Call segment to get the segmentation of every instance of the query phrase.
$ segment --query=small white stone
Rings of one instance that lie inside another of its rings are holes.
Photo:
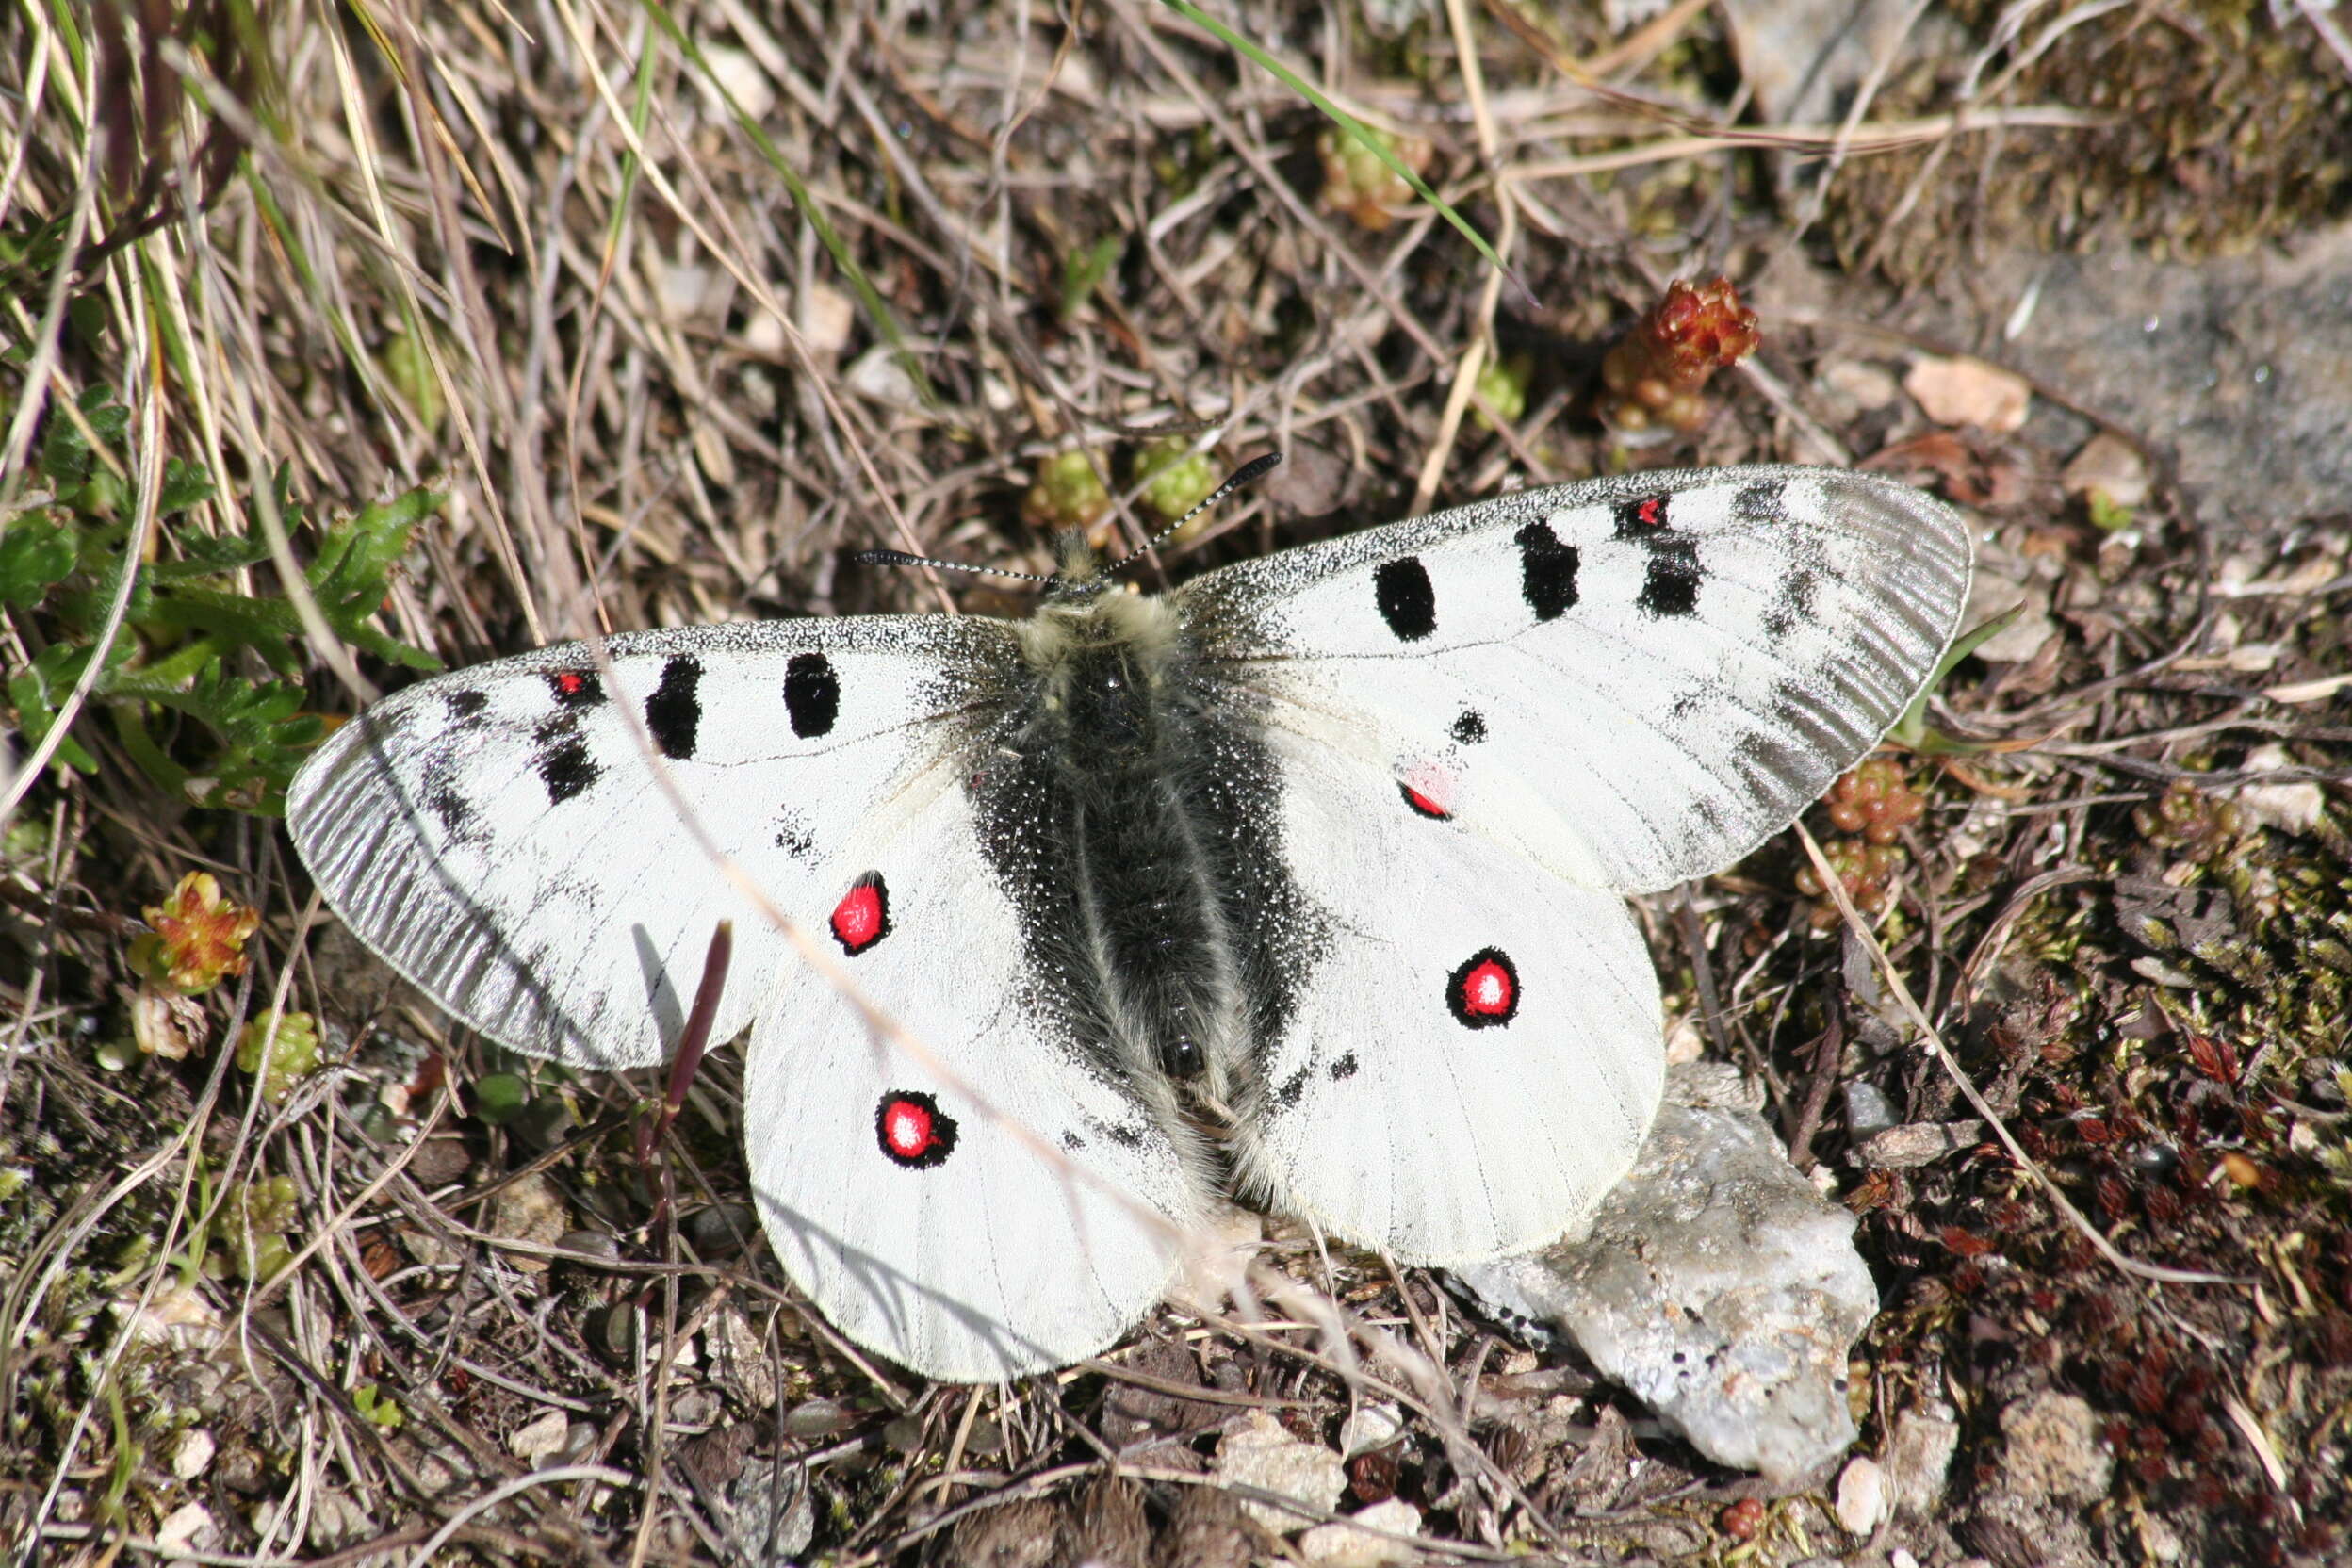
[[[1345,1522],[1331,1522],[1307,1529],[1298,1543],[1300,1560],[1331,1568],[1380,1568],[1416,1561],[1420,1554],[1408,1543],[1388,1538],[1396,1535],[1419,1535],[1421,1524],[1420,1510],[1401,1499],[1392,1498],[1364,1509]]]
[[[1850,1535],[1866,1539],[1886,1516],[1886,1492],[1884,1471],[1876,1462],[1867,1457],[1855,1457],[1844,1469],[1838,1483],[1836,1510],[1839,1524]]]
[[[172,1473],[181,1480],[189,1480],[202,1474],[210,1463],[217,1451],[217,1443],[209,1431],[200,1428],[186,1431],[174,1448],[171,1462]]]
[[[1967,355],[1949,358],[1926,357],[1914,364],[1903,384],[1931,419],[1944,426],[1972,426],[1996,433],[2013,433],[2025,423],[2031,400],[2031,387],[2015,374]]]
[[[1218,1478],[1232,1485],[1250,1487],[1294,1500],[1312,1512],[1304,1513],[1243,1497],[1242,1508],[1263,1526],[1279,1534],[1297,1530],[1307,1525],[1315,1514],[1331,1511],[1346,1489],[1346,1476],[1340,1455],[1330,1448],[1299,1440],[1264,1411],[1252,1410],[1225,1432],[1214,1464]]]
[[[813,352],[828,355],[838,354],[848,346],[856,325],[857,309],[848,293],[820,282],[806,288],[796,300],[795,323]]]
[[[876,403],[908,408],[919,402],[914,382],[899,361],[896,351],[887,344],[877,344],[852,361],[844,373],[844,381],[854,391]]]
[[[156,1545],[167,1558],[184,1557],[192,1549],[202,1549],[197,1537],[215,1534],[214,1521],[207,1509],[200,1503],[191,1501],[175,1510],[157,1526],[155,1538]]]
[[[2259,824],[2290,832],[2307,833],[2316,826],[2326,809],[2325,794],[2317,781],[2306,781],[2248,786],[2236,792],[2235,800],[2244,811]],[[2256,748],[2244,761],[2248,772],[2264,772],[2295,766],[2295,760],[2280,746],[2272,744]]]
[[[511,1452],[529,1463],[561,1451],[566,1445],[570,1426],[566,1414],[559,1410],[549,1410],[510,1434],[508,1444]]]
[[[2151,487],[2145,459],[2130,443],[2108,432],[2093,436],[2067,464],[2061,478],[2065,490],[2071,495],[2098,492],[2117,507],[2134,508],[2145,502]]]
[[[1906,1549],[1896,1547],[1889,1552],[1888,1568],[1920,1568],[1917,1558]]]
[[[1836,361],[1823,366],[1815,378],[1816,384],[1838,410],[1850,417],[1870,410],[1883,408],[1895,401],[1902,390],[1892,375],[1881,367],[1859,361]]]
[[[1403,1422],[1397,1406],[1386,1402],[1364,1407],[1351,1413],[1343,1423],[1340,1433],[1340,1451],[1348,1458],[1384,1446],[1397,1437],[1403,1429]]]
[[[776,88],[766,73],[749,53],[728,45],[705,41],[700,48],[710,72],[707,77],[697,72],[693,78],[713,118],[732,122],[733,115],[720,90],[733,97],[735,106],[755,122],[762,121],[776,105]]]

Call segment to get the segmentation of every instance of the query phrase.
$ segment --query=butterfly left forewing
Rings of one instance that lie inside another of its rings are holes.
[[[787,903],[848,834],[957,743],[959,710],[973,690],[1003,681],[1005,641],[996,623],[893,617],[747,624],[637,633],[609,639],[603,663],[582,644],[554,647],[436,678],[403,690],[346,724],[305,762],[288,792],[288,827],[324,896],[355,935],[461,1020],[514,1049],[583,1067],[633,1067],[662,1062],[682,1024],[715,923],[733,920],[738,948],[712,1036],[723,1040],[748,1021],[787,953],[777,933],[704,846],[706,835],[761,893]]]

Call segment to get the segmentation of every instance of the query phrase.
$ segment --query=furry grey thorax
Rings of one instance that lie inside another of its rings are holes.
[[[1250,692],[1223,674],[1175,600],[1125,592],[1080,554],[1069,557],[1036,615],[1016,628],[1021,674],[982,735],[984,762],[970,783],[990,859],[1019,909],[1030,970],[1042,985],[1037,1003],[1054,1013],[1095,1070],[1118,1077],[1172,1125],[1217,1131],[1258,1100],[1260,1043],[1279,1037],[1302,974],[1298,896],[1279,857],[1272,771]]]

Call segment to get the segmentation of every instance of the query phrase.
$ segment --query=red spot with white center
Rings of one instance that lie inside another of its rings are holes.
[[[1450,776],[1436,768],[1424,765],[1412,768],[1399,783],[1400,793],[1406,805],[1418,815],[1435,820],[1449,820],[1455,812],[1457,781]]]
[[[830,931],[846,955],[856,956],[871,949],[890,932],[888,890],[878,872],[860,876],[838,903],[828,921]]]
[[[876,1114],[876,1136],[881,1152],[894,1163],[908,1168],[931,1168],[944,1162],[956,1146],[958,1135],[956,1122],[939,1109],[933,1096],[917,1091],[888,1091],[879,1099]]]
[[[1468,1028],[1486,1028],[1508,1024],[1516,1014],[1520,998],[1520,985],[1514,963],[1501,949],[1489,947],[1475,954],[1450,973],[1446,993],[1447,1007],[1458,1022]]]

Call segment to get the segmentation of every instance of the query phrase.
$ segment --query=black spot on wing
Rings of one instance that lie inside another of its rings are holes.
[[[777,847],[795,858],[806,858],[814,849],[814,839],[804,818],[795,810],[788,807],[779,812],[775,841]]]
[[[1644,583],[1636,602],[1639,609],[1655,617],[1687,617],[1695,614],[1698,589],[1704,574],[1696,559],[1694,541],[1678,537],[1679,549],[1654,547],[1646,570]]]
[[[1302,1067],[1296,1071],[1277,1088],[1274,1098],[1280,1108],[1288,1109],[1295,1107],[1302,1098],[1309,1074],[1309,1069]]]
[[[1635,545],[1649,553],[1643,586],[1636,599],[1637,607],[1653,617],[1686,617],[1695,613],[1698,589],[1704,574],[1697,559],[1695,537],[1674,529],[1670,519],[1671,497],[1662,495],[1619,502],[1614,511],[1614,539]]]
[[[602,769],[591,757],[585,741],[577,734],[566,732],[546,743],[536,759],[536,769],[547,791],[550,805],[559,805],[589,790],[601,775]]]
[[[697,691],[702,666],[697,659],[680,654],[666,661],[658,689],[645,701],[645,719],[653,740],[664,757],[682,760],[695,756],[701,710]]]
[[[1399,641],[1410,642],[1425,639],[1434,630],[1434,592],[1426,565],[1416,557],[1409,556],[1382,564],[1375,572],[1375,595],[1377,608],[1388,629]]]
[[[447,836],[453,841],[463,840],[467,825],[473,815],[473,808],[455,789],[445,783],[435,783],[428,786],[426,801]]]
[[[1782,580],[1773,601],[1765,613],[1763,624],[1768,633],[1776,638],[1788,637],[1798,626],[1811,623],[1816,617],[1819,578],[1808,566],[1799,565],[1790,569]]]
[[[1513,537],[1522,556],[1522,596],[1540,622],[1553,620],[1577,603],[1577,574],[1580,557],[1576,547],[1560,541],[1548,522],[1537,521],[1523,526]]]
[[[1759,482],[1740,486],[1734,494],[1731,509],[1734,516],[1740,524],[1752,526],[1769,526],[1784,524],[1788,521],[1785,485],[1777,482]]]
[[[478,720],[488,705],[488,694],[477,689],[460,688],[447,693],[442,700],[452,722],[461,727]]]
[[[1488,728],[1481,713],[1475,710],[1464,710],[1451,726],[1450,733],[1457,742],[1463,744],[1475,744],[1482,742],[1488,737]]]
[[[829,733],[838,719],[840,701],[840,679],[828,659],[821,653],[808,652],[793,656],[788,667],[784,694],[792,728],[796,738],[814,739]]]
[[[1358,1060],[1354,1053],[1347,1053],[1332,1062],[1329,1070],[1330,1076],[1335,1081],[1342,1081],[1354,1075],[1359,1068]]]

